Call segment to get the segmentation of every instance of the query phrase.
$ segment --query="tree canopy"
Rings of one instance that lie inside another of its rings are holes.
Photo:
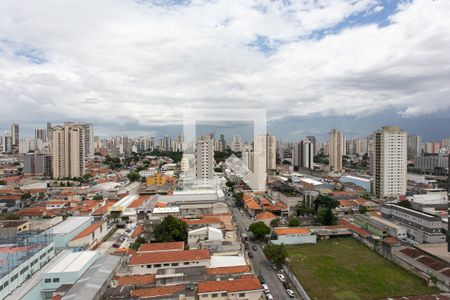
[[[287,252],[285,245],[284,247],[284,244],[279,245],[273,244],[268,244],[268,245],[264,247],[263,251],[266,257],[279,267],[286,262]]]
[[[138,172],[134,171],[132,172],[130,172],[127,176],[130,181],[139,181],[141,178],[140,174]]]
[[[183,221],[170,215],[165,217],[159,225],[155,226],[154,232],[156,240],[160,242],[167,242],[182,241],[186,243],[188,235],[188,228],[187,224]]]
[[[316,215],[316,221],[322,224],[322,225],[327,226],[334,225],[336,222],[336,218],[333,213],[331,209],[332,208],[320,208]]]
[[[263,239],[266,235],[270,233],[271,231],[270,227],[269,227],[263,222],[257,222],[250,225],[249,229],[257,239]]]
[[[318,195],[314,202],[314,208],[316,212],[318,212],[320,208],[328,208],[333,209],[339,206],[339,201],[328,196],[322,195]]]
[[[280,222],[280,218],[277,218],[273,219],[270,223],[270,224],[272,227],[276,227],[278,226]]]
[[[288,226],[291,227],[298,227],[300,225],[300,221],[296,218],[291,218],[288,223]]]

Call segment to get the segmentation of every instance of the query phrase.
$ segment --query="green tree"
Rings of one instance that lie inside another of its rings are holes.
[[[254,223],[249,226],[249,230],[252,232],[256,239],[263,239],[266,235],[270,233],[271,231],[270,227],[269,227],[263,222],[257,222],[255,223]]]
[[[310,208],[306,208],[303,204],[299,204],[296,206],[296,210],[297,216],[302,216],[314,214],[314,209]]]
[[[15,220],[20,219],[20,215],[13,213],[3,213],[1,214],[0,215],[0,220]]]
[[[155,227],[154,232],[156,240],[160,242],[166,242],[181,241],[186,242],[188,235],[188,228],[187,224],[183,221],[170,215],[165,217],[161,223]]]
[[[130,245],[129,248],[130,249],[137,251],[141,245],[142,244],[146,243],[146,240],[142,237],[138,237],[135,241],[135,242]]]
[[[130,181],[139,181],[141,178],[140,174],[138,172],[134,171],[132,172],[130,172],[127,176]]]
[[[243,207],[244,205],[243,197],[244,193],[243,192],[239,192],[234,194],[235,202],[236,206],[239,207]]]
[[[322,195],[320,195],[315,199],[314,204],[314,209],[317,213],[318,212],[320,208],[328,208],[333,209],[339,206],[339,201],[328,196]]]
[[[271,227],[278,227],[280,222],[280,218],[277,218],[273,219],[270,223]]]
[[[325,226],[327,226],[335,224],[336,220],[336,218],[333,213],[331,209],[332,208],[320,208],[316,215],[316,221],[320,223]]]
[[[28,192],[25,193],[21,195],[21,200],[26,200],[32,197],[30,193]]]
[[[369,209],[365,206],[361,206],[363,205],[359,206],[359,213],[362,214],[366,214],[366,213],[368,210]]]
[[[279,267],[280,267],[285,263],[287,255],[287,251],[285,246],[284,245],[284,244],[279,245],[273,244],[269,244],[264,247],[263,251],[266,257]]]
[[[95,195],[93,198],[93,200],[103,200],[103,195]]]
[[[298,227],[300,225],[300,221],[296,218],[295,219],[294,217],[290,219],[288,223],[288,226],[291,227]]]

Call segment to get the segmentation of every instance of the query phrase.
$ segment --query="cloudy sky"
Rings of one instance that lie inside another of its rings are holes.
[[[258,1],[240,0],[59,0],[0,1],[0,131],[4,132],[12,121],[20,122],[23,132],[30,134],[34,128],[44,127],[46,122],[81,121],[94,122],[99,135],[159,135],[177,133],[184,108],[266,108],[269,121],[268,130],[284,139],[294,140],[311,133],[323,137],[330,128],[339,127],[349,136],[362,136],[385,124],[398,124],[412,133],[423,134],[427,140],[450,137],[450,0],[395,1],[391,0],[262,0]]]

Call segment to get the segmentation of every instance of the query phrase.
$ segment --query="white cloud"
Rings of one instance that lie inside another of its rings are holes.
[[[336,33],[313,39],[307,38],[313,33],[329,29],[353,15],[380,11],[380,1],[327,0],[319,1],[294,1],[288,5],[280,1],[195,1],[182,5],[156,5],[152,2],[125,0],[71,1],[0,1],[0,120],[36,121],[89,119],[120,124],[132,121],[145,125],[178,123],[183,108],[214,107],[266,107],[273,118],[295,115],[330,114],[344,115],[369,114],[391,108],[408,117],[439,112],[450,108],[450,56],[450,24],[448,20],[450,2],[419,0],[401,5],[388,26],[380,27],[375,25],[353,26]],[[278,49],[270,56],[249,45],[255,42],[257,35],[279,43]]]

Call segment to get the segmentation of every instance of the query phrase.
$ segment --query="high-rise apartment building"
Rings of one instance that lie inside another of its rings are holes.
[[[315,136],[307,136],[306,139],[312,143],[314,151],[314,155],[318,153],[319,153],[319,147],[318,142]]]
[[[53,178],[71,178],[83,176],[85,171],[86,136],[88,132],[86,124],[64,123],[64,125],[56,126],[52,128],[52,138],[53,142],[52,161]]]
[[[314,167],[314,145],[312,141],[306,140],[295,144],[293,150],[292,158],[293,162],[294,170],[299,170],[300,168],[304,168],[313,169]]]
[[[371,137],[371,169],[373,178],[372,187],[372,191],[374,195],[380,198],[387,197],[395,197],[406,194],[407,182],[407,133],[396,126],[386,126],[381,129],[374,132]]]
[[[266,170],[275,170],[276,168],[276,162],[277,144],[275,136],[270,135],[266,134],[266,135],[256,137],[254,143],[254,151],[256,155],[257,151],[259,153],[264,153],[265,157],[265,164]],[[256,167],[256,162],[255,160],[254,164]],[[258,149],[263,149],[263,151],[262,151]]]
[[[85,156],[88,158],[93,158],[95,153],[94,133],[93,124],[83,124],[85,127]]]
[[[19,130],[19,125],[16,123],[12,123],[11,125],[11,129],[12,147],[12,152],[17,153],[18,151],[20,141]]]
[[[44,142],[48,141],[47,140],[47,133],[45,129],[35,129],[35,139],[38,139]]]
[[[242,152],[243,143],[242,140],[241,136],[237,135],[232,136],[231,149],[234,152]]]
[[[409,135],[408,137],[407,144],[408,142],[407,149],[407,155],[408,159],[414,159],[420,156],[421,154],[422,137],[417,135]]]
[[[24,154],[24,176],[39,176],[52,177],[52,156],[48,154],[26,153],[28,154]]]
[[[196,179],[202,181],[207,182],[213,179],[214,152],[213,151],[213,141],[209,139],[199,139],[196,144]]]
[[[221,134],[219,139],[218,142],[218,146],[217,150],[221,152],[224,152],[226,149],[226,142],[223,134]]]
[[[330,136],[328,146],[330,171],[337,172],[341,172],[342,170],[342,160],[344,145],[344,140],[342,132],[336,129],[332,129],[330,132]]]

